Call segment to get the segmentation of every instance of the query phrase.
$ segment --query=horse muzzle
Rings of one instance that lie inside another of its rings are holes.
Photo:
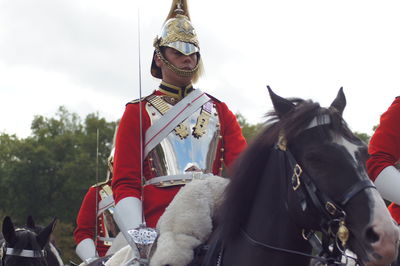
[[[389,265],[398,258],[399,238],[400,232],[399,228],[390,221],[389,224],[382,221],[372,225],[366,230],[365,234],[365,238],[367,242],[369,242],[371,248],[367,255],[368,258],[364,261],[362,258],[364,265],[369,266],[385,266]]]

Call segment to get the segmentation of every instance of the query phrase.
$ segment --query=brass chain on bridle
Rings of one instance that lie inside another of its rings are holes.
[[[309,241],[312,247],[319,252],[319,256],[315,256],[301,252],[273,246],[256,240],[243,230],[242,233],[249,242],[254,245],[281,252],[299,255],[315,259],[326,265],[347,265],[340,262],[343,255],[346,259],[351,258],[355,260],[356,264],[360,264],[358,260],[345,254],[349,237],[349,230],[346,224],[346,214],[340,206],[344,206],[358,193],[368,188],[376,188],[370,180],[361,180],[352,185],[338,200],[339,205],[334,202],[324,193],[317,188],[313,181],[303,170],[297,162],[287,147],[287,141],[284,134],[280,133],[276,148],[285,153],[287,159],[292,167],[293,174],[290,179],[293,192],[302,194],[302,198],[310,198],[312,204],[319,212],[323,220],[321,231],[323,238],[322,244],[315,231],[306,232],[303,228],[301,232],[304,239]],[[332,251],[329,248],[328,243],[334,245]]]

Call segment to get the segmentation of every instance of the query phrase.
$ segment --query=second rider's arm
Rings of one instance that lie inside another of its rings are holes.
[[[369,151],[370,157],[367,163],[368,174],[375,184],[378,190],[384,199],[400,204],[400,172],[395,168],[395,164],[399,162],[400,156],[400,97],[397,97],[396,99],[386,112],[381,116],[380,123],[371,139],[369,146]]]

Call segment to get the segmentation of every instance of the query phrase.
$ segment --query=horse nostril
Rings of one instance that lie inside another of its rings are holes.
[[[366,238],[369,242],[373,243],[379,241],[379,235],[374,231],[373,227],[371,227],[366,230]]]

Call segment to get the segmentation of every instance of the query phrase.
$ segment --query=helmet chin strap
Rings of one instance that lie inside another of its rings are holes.
[[[199,58],[198,58],[196,66],[193,69],[189,70],[181,69],[175,66],[166,59],[162,54],[158,45],[155,46],[155,51],[158,58],[171,70],[178,75],[184,77],[190,77],[194,75],[197,71],[199,67],[200,56]]]

